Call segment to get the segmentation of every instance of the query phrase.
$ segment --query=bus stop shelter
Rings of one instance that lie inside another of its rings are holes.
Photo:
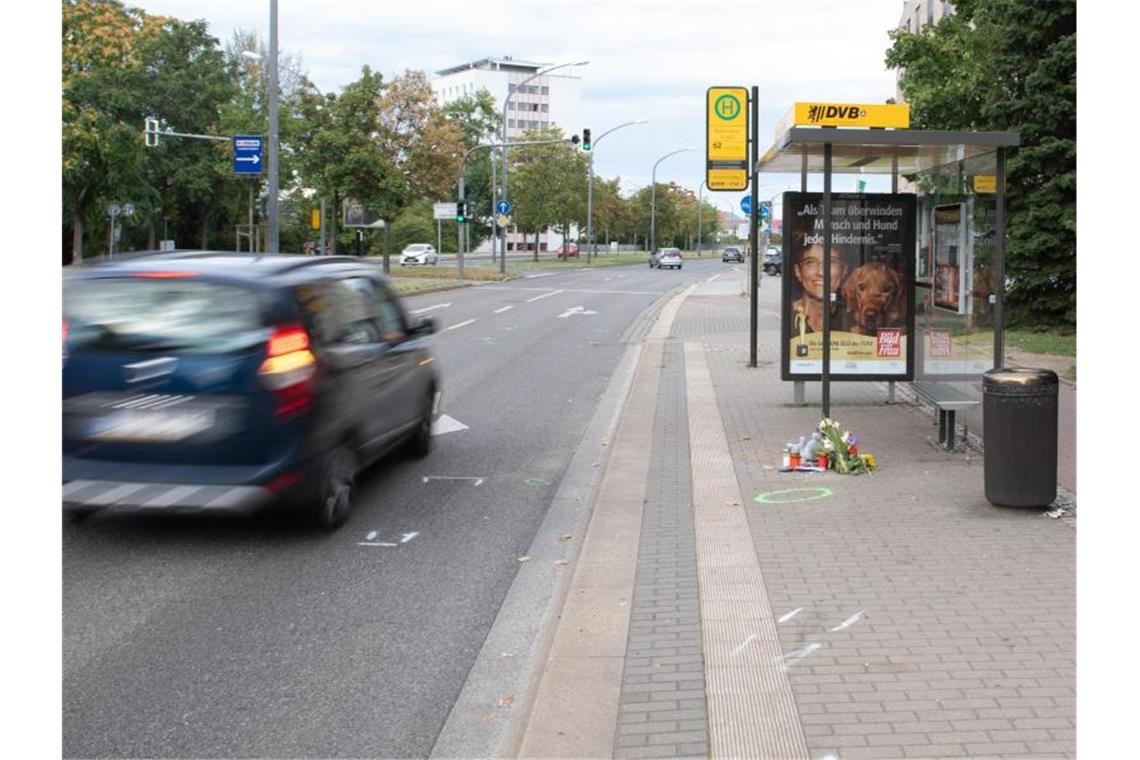
[[[917,197],[915,288],[916,334],[909,337],[918,356],[914,377],[963,384],[978,382],[984,370],[1002,367],[1005,264],[1005,179],[1007,150],[1020,144],[1018,134],[1011,132],[939,131],[848,127],[790,126],[777,133],[775,143],[755,162],[754,173],[801,174],[801,192],[807,192],[808,175],[822,175],[824,227],[830,241],[832,182],[833,175],[890,175],[892,193],[900,193],[900,178]],[[822,370],[823,415],[829,417],[830,335],[825,326]],[[796,401],[803,404],[803,382],[796,381]],[[830,256],[831,242],[825,244],[825,255]],[[785,277],[791,276],[785,262]]]

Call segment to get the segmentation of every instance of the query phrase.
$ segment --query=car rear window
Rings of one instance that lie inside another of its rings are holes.
[[[65,284],[63,305],[69,343],[75,348],[140,351],[178,351],[194,353],[231,352],[265,341],[265,324],[257,293],[250,288],[195,279],[128,277],[122,278],[74,280]]]

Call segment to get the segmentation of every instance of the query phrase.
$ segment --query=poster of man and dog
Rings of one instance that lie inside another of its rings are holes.
[[[914,290],[916,200],[913,194],[831,194],[831,251],[828,283],[831,293],[829,319],[831,346],[829,373],[833,379],[866,380],[870,379],[913,380]],[[824,222],[822,193],[788,193],[784,194],[783,284],[781,373],[784,380],[819,380],[823,369],[824,265]]]

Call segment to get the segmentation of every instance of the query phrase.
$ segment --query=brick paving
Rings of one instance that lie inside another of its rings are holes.
[[[847,477],[836,474],[785,474],[776,472],[783,443],[811,432],[820,414],[818,384],[808,384],[807,407],[793,406],[791,384],[779,381],[778,287],[761,288],[758,369],[748,369],[747,299],[691,295],[678,314],[673,333],[703,340],[772,613],[779,618],[800,610],[778,626],[781,649],[792,656],[788,674],[812,758],[963,757],[1071,757],[1075,755],[1075,531],[1067,521],[1047,519],[1040,510],[998,509],[984,500],[982,460],[976,452],[949,454],[936,447],[936,425],[929,412],[905,403],[888,405],[885,384],[832,383],[832,416],[862,437],[861,448],[874,452],[883,467],[872,476]],[[794,488],[807,489],[799,497],[831,492],[829,497],[795,503],[756,503],[756,494]]]

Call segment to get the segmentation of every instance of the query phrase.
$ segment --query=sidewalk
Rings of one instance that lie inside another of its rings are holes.
[[[745,267],[727,265],[723,274],[672,299],[648,334],[561,617],[518,753],[527,757],[941,758],[946,757],[1046,758],[1075,756],[1075,517],[1051,519],[1041,510],[1000,509],[984,500],[981,453],[947,453],[937,446],[937,418],[924,407],[888,402],[885,383],[833,383],[830,415],[861,436],[861,450],[873,452],[881,467],[872,476],[777,472],[783,444],[811,432],[820,416],[819,383],[807,384],[807,406],[793,406],[791,384],[779,380],[779,279],[763,278],[759,300],[759,368],[748,368],[748,299],[741,295]],[[1062,438],[1060,461],[1076,458]]]

